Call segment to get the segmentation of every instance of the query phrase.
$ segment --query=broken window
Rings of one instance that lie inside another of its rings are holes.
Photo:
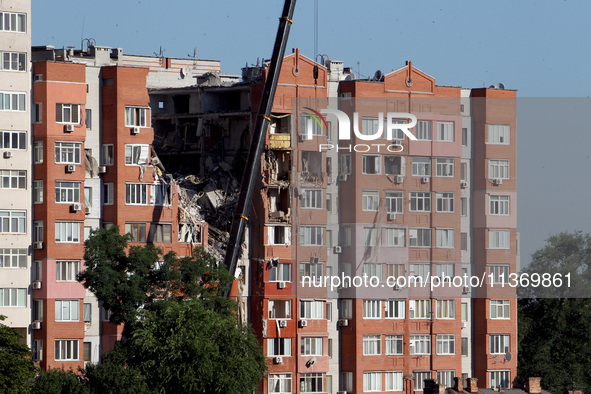
[[[147,164],[149,157],[149,145],[145,144],[125,144],[125,165],[136,165]]]
[[[289,192],[287,188],[270,188],[267,193],[268,201],[268,206],[269,218],[272,220],[280,220],[285,221],[289,220],[290,211],[289,200]]]
[[[289,176],[291,169],[291,164],[290,153],[285,151],[269,151],[266,156],[265,161],[265,168],[268,172],[269,176],[269,183],[282,182],[289,182]]]
[[[302,151],[302,169],[301,173],[303,181],[310,182],[322,182],[322,156],[321,152],[307,151]]]
[[[381,155],[363,155],[362,160],[363,174],[381,174]]]
[[[202,244],[202,229],[201,225],[197,224],[187,223],[179,223],[178,240],[179,243]]]
[[[291,228],[288,226],[268,226],[268,245],[290,245],[291,233]]]
[[[268,303],[269,315],[269,319],[291,319],[291,300],[269,300]]]
[[[172,198],[172,191],[169,183],[162,181],[158,183],[156,183],[152,186],[153,188],[151,191],[151,196],[154,196],[154,204],[159,206],[163,206],[170,207]]]
[[[403,174],[402,167],[402,157],[400,156],[389,155],[384,157],[385,165],[385,174],[390,175],[401,175]]]

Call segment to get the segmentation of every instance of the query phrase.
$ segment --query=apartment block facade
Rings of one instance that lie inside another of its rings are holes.
[[[31,208],[32,188],[30,100],[31,12],[30,1],[7,0],[0,3],[0,202],[0,314],[8,317],[2,323],[14,328],[23,336],[23,342],[30,345],[31,269]]]

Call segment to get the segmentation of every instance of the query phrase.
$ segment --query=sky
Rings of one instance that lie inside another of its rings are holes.
[[[516,89],[520,98],[546,98],[588,97],[591,90],[591,52],[586,44],[589,36],[588,17],[591,13],[591,3],[587,0],[520,0],[455,0],[451,1],[419,0],[398,1],[374,0],[347,2],[332,0],[318,0],[317,51],[332,60],[340,60],[363,76],[373,76],[377,69],[386,72],[403,66],[407,60],[412,60],[414,66],[434,77],[439,85],[482,87],[501,82],[509,89]],[[73,46],[80,49],[83,38],[94,38],[97,45],[123,48],[125,54],[158,55],[161,46],[166,57],[192,57],[195,50],[199,59],[220,60],[223,73],[239,74],[243,66],[271,56],[283,2],[278,0],[237,1],[155,0],[50,0],[32,0],[33,45]],[[591,210],[584,204],[591,198],[591,163],[587,149],[591,144],[588,122],[583,118],[590,108],[589,100],[524,100],[518,103],[518,229],[521,234],[521,263],[527,265],[530,254],[542,246],[549,235],[562,231],[591,231]],[[309,58],[315,58],[315,0],[299,0],[296,6],[287,49],[298,48]],[[563,109],[559,114],[553,109],[557,106]]]

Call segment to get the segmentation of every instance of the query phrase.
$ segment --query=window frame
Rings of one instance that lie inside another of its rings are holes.
[[[82,144],[81,142],[63,141],[56,141],[55,144],[54,156],[55,160],[55,164],[70,164],[81,165],[81,154]]]
[[[72,103],[56,103],[56,124],[68,124],[79,125],[81,118],[81,105]]]
[[[412,163],[412,176],[425,177],[431,177],[431,168],[432,164],[431,161],[431,157],[412,157],[411,161]]]
[[[411,334],[409,337],[409,355],[431,355],[431,344],[432,340],[431,335],[427,334],[428,335],[422,334]]]
[[[79,339],[55,339],[55,346],[54,357],[55,361],[79,361]],[[62,357],[63,350],[65,350],[65,357]],[[65,349],[61,347],[65,345]],[[57,347],[59,342],[59,348]]]
[[[455,163],[453,158],[436,158],[436,177],[455,177]]]
[[[436,355],[455,355],[455,334],[436,334]]]
[[[431,212],[431,191],[426,192],[418,191],[410,191],[409,194],[409,212]]]
[[[377,154],[362,154],[362,174],[367,175],[381,175],[382,173],[381,164],[382,160],[381,159],[381,155]],[[372,169],[368,168],[370,158],[373,158],[373,170],[377,172],[367,172]]]
[[[26,151],[28,146],[27,133],[26,131],[0,130],[0,150],[21,151]]]
[[[11,112],[27,112],[27,103],[28,101],[26,92],[20,92],[0,91],[0,111]]]
[[[455,213],[455,193],[451,192],[436,192],[436,212],[443,213]]]
[[[451,121],[437,121],[437,142],[454,142],[455,138],[454,133],[455,135],[455,122]]]
[[[56,260],[56,282],[77,282],[77,275],[80,273],[81,265],[80,261],[74,260]],[[63,277],[65,272],[65,278]]]
[[[148,113],[149,107],[135,106],[125,106],[125,127],[136,127],[147,128],[148,120]],[[139,114],[139,119],[137,118]]]
[[[26,234],[27,230],[27,211],[15,210],[6,210],[2,209],[4,210],[0,210],[0,234]]]
[[[497,216],[506,216],[510,215],[510,195],[489,195],[489,214]]]

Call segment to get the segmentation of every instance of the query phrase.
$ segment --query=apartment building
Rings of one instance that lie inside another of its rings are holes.
[[[31,269],[31,211],[32,186],[30,106],[31,6],[30,1],[7,0],[0,3],[0,192],[0,314],[8,317],[2,323],[14,328],[23,336],[23,342],[30,345]]]
[[[132,245],[151,243],[161,248],[164,253],[174,251],[180,256],[190,255],[194,246],[207,244],[207,225],[203,223],[189,223],[200,227],[200,237],[187,237],[183,229],[188,225],[179,214],[179,195],[176,183],[163,170],[156,154],[151,147],[154,139],[149,104],[148,87],[169,83],[192,84],[190,75],[201,70],[197,60],[189,60],[127,56],[119,49],[91,45],[82,50],[33,47],[33,166],[34,171],[33,206],[34,213],[33,228],[33,356],[42,368],[71,368],[76,370],[87,362],[99,362],[101,353],[110,350],[121,337],[121,328],[111,324],[96,298],[76,280],[77,273],[84,269],[84,241],[93,229],[117,225],[122,233],[132,233]],[[207,65],[219,68],[219,62],[208,61]]]

